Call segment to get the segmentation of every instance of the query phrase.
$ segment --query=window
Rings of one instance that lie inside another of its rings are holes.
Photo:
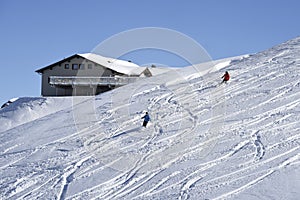
[[[70,68],[69,64],[65,64],[65,69],[69,69]]]
[[[77,64],[72,64],[72,70],[78,70],[79,69],[79,65]]]
[[[88,69],[92,69],[93,68],[93,64],[88,64]]]
[[[79,69],[84,70],[85,68],[85,64],[79,64]]]

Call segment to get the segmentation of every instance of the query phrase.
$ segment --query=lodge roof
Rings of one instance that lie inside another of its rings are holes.
[[[36,70],[36,72],[42,74],[44,70],[50,69],[51,68],[62,63],[70,60],[77,57],[80,57],[93,62],[102,66],[106,68],[108,68],[119,73],[127,75],[140,75],[143,71],[147,69],[146,67],[141,67],[129,61],[126,61],[113,58],[105,57],[97,54],[91,53],[86,53],[82,54],[75,54],[71,56],[49,65],[40,69]]]

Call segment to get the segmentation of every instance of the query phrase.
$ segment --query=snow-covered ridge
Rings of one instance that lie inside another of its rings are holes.
[[[0,120],[10,119],[13,128],[0,132],[0,199],[157,199],[295,199],[299,199],[300,137],[299,131],[300,93],[300,38],[296,38],[283,44],[245,58],[215,63],[210,71],[203,65],[189,67],[150,78],[143,82],[137,82],[100,95],[93,98],[73,99],[71,108],[69,99],[49,98],[24,99],[16,102],[15,106],[2,111]],[[37,113],[35,119],[15,126],[13,122],[19,115],[29,113],[29,106]],[[147,128],[141,128],[141,117],[145,111],[150,112],[151,122]],[[229,71],[232,77],[228,84],[218,85],[225,70]],[[42,115],[44,110],[49,112]]]
[[[15,127],[32,121],[43,117],[50,114],[54,113],[72,106],[72,98],[52,98],[36,97],[38,98],[32,97],[22,97],[24,98],[19,98],[8,106],[0,110],[0,132],[8,130]]]

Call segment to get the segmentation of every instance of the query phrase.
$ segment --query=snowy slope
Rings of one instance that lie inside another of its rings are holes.
[[[300,127],[299,123],[300,115],[300,37],[265,51],[242,59],[211,64],[216,66],[208,72],[206,66],[201,65],[174,71],[120,88],[93,98],[75,98],[71,99],[57,98],[30,99],[12,103],[8,114],[8,107],[0,111],[2,128],[0,134],[0,199],[7,199],[198,199],[300,199]],[[145,110],[151,115],[151,122],[147,128],[141,128],[141,120]],[[218,85],[225,70],[229,71],[232,77],[228,84]],[[20,124],[20,115],[29,119]],[[29,107],[38,113],[31,116]],[[9,127],[3,128],[8,119],[11,123]],[[42,110],[48,111],[42,115]],[[47,104],[38,102],[52,102]]]

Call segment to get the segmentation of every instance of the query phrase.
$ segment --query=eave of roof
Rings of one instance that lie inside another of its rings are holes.
[[[77,54],[73,54],[75,55],[70,56],[59,61],[49,65],[45,67],[39,69],[34,72],[36,72],[40,74],[43,73],[44,70],[50,69],[50,68],[60,64],[67,61],[72,59],[77,56],[80,56]]]

